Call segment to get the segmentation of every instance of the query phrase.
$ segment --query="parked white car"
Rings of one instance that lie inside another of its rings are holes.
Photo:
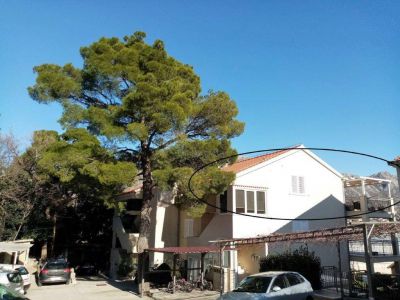
[[[23,280],[21,276],[18,271],[12,270],[14,271],[1,270],[0,273],[0,284],[1,284],[21,294],[24,294],[24,287]]]
[[[255,300],[263,299],[290,300],[313,300],[313,290],[309,281],[297,272],[277,271],[272,271],[252,275],[245,278],[241,281],[236,289],[223,295],[217,299],[222,300],[247,299]]]
[[[25,293],[26,293],[30,286],[31,285],[30,280],[30,276],[29,271],[23,266],[19,266],[21,267],[16,268],[16,272],[17,270],[21,276],[23,280],[24,289]]]

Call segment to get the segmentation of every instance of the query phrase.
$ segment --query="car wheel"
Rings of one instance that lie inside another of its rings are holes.
[[[65,284],[68,285],[71,283],[71,279],[68,279]]]
[[[305,299],[308,300],[313,300],[313,297],[309,296]]]
[[[37,286],[39,287],[43,286],[42,285],[41,281],[39,280],[38,279]]]

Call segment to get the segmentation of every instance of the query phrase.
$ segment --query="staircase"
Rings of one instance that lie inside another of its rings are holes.
[[[139,235],[139,233],[130,233],[126,232],[126,231],[119,216],[114,216],[113,221],[113,225],[114,231],[116,234],[121,245],[121,247],[129,253],[137,253],[137,246]]]

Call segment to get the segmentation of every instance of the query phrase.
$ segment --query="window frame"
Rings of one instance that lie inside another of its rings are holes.
[[[246,213],[246,190],[242,189],[235,189],[235,212],[238,213]],[[241,192],[243,193],[243,199],[240,201],[243,201],[243,208],[242,206],[238,206],[238,193]],[[243,209],[243,211],[238,211],[238,208]]]
[[[271,292],[273,288],[274,288],[276,280],[281,277],[282,277],[283,280],[285,284],[285,287],[280,289],[283,290],[289,287],[290,287],[289,282],[285,275],[287,274],[281,274],[277,276],[276,276],[272,282],[271,285]]]
[[[287,273],[286,276],[287,282],[288,280],[289,287],[295,286],[300,284],[304,282],[304,279],[299,276],[298,274],[292,273]],[[297,283],[293,284],[291,282],[290,277],[294,278],[295,280],[296,278]]]
[[[252,214],[256,213],[256,202],[255,204],[256,199],[255,195],[255,191],[251,190],[246,190],[246,198],[245,196],[246,204],[246,210],[245,210],[247,214]],[[249,204],[252,203],[252,211],[249,210]],[[252,194],[252,200],[250,203],[249,194]]]
[[[233,208],[235,213],[243,214],[258,215],[266,215],[267,213],[267,189],[245,188],[240,187],[242,188],[235,188],[234,187],[233,192],[235,199]],[[253,210],[249,211],[248,206],[249,208],[248,201],[248,194],[251,193],[253,198]],[[240,206],[238,208],[238,193],[241,193],[239,192],[243,192],[243,197],[244,207]],[[261,212],[259,209],[259,205],[258,200],[261,193],[263,194],[263,209]],[[239,208],[242,210],[238,211],[238,209]]]
[[[256,208],[255,210],[256,214],[265,215],[267,211],[267,202],[266,191],[256,191],[256,197],[255,201],[256,203]],[[258,197],[259,193],[262,193],[264,195],[263,202],[263,212],[259,212],[259,206]]]

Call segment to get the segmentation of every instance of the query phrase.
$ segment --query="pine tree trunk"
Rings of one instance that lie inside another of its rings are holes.
[[[145,249],[149,248],[149,240],[151,232],[151,202],[153,195],[152,189],[153,187],[153,183],[151,171],[151,152],[145,149],[141,160],[143,176],[143,184],[142,188],[143,196],[143,201],[141,210],[140,221],[139,237],[137,247],[137,251],[143,255],[139,255],[138,266],[137,272],[139,283],[143,282],[142,281],[142,277],[146,270],[146,263],[144,260],[145,256],[143,252]],[[142,149],[147,148],[142,145]]]
[[[149,247],[149,240],[151,232],[151,212],[152,208],[151,206],[151,202],[153,195],[152,189],[153,187],[153,182],[151,174],[151,169],[150,154],[144,154],[142,159],[143,181],[142,191],[143,193],[143,201],[141,211],[140,227],[139,234],[138,247],[138,252],[141,253]]]
[[[54,257],[55,241],[56,237],[57,221],[57,216],[55,212],[52,219],[53,219],[52,240],[51,241],[50,253],[49,257]]]

